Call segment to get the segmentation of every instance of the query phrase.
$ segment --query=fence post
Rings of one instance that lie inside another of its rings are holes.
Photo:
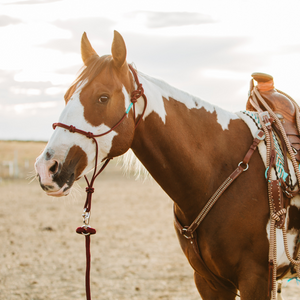
[[[18,150],[15,150],[14,153],[14,177],[17,178],[19,177],[19,173],[18,162]]]

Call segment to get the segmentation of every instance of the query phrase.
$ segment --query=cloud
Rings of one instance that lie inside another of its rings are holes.
[[[64,106],[64,99],[63,97],[67,87],[57,87],[57,90],[52,90],[56,87],[49,82],[18,82],[14,80],[17,71],[5,71],[0,69],[0,139],[42,140],[48,140],[53,131],[51,124],[58,120],[60,113]]]
[[[214,21],[211,16],[205,14],[189,12],[160,12],[142,11],[138,11],[128,14],[128,15],[136,17],[142,17],[146,18],[146,26],[149,28],[157,28],[174,27],[192,25],[198,25],[202,24],[213,23]]]
[[[178,74],[181,70],[185,70],[189,72],[194,69],[203,69],[207,68],[212,69],[227,69],[235,71],[248,70],[257,65],[262,65],[266,58],[264,55],[259,56],[255,54],[237,51],[241,46],[245,45],[251,41],[250,39],[241,37],[206,37],[196,36],[166,37],[152,36],[137,34],[126,34],[124,37],[127,48],[128,58],[137,64],[137,68],[141,64],[153,69],[158,67],[158,73],[174,73]]]
[[[259,55],[239,50],[251,43],[251,39],[244,37],[219,37],[183,36],[170,37],[128,32],[119,30],[123,37],[127,46],[128,62],[134,62],[138,70],[155,77],[160,78],[178,88],[205,99],[209,99],[214,103],[237,103],[240,96],[239,91],[248,84],[247,74],[249,74],[249,81],[252,73],[258,70],[263,70],[263,66],[267,64],[269,60],[267,53]],[[54,25],[62,28],[71,30],[73,34],[70,40],[52,40],[42,47],[51,47],[66,52],[80,53],[80,41],[82,32],[86,31],[92,45],[99,55],[109,54],[113,36],[114,23],[110,20],[98,18],[84,19],[78,22],[74,20],[56,21]],[[81,59],[78,65],[56,71],[62,74],[73,74],[74,78],[80,67]],[[231,76],[220,76],[225,73],[230,72]],[[246,87],[245,95],[246,99],[247,87]]]
[[[22,22],[20,19],[14,18],[4,15],[0,15],[0,27],[3,27],[13,24],[23,23]]]
[[[247,46],[253,40],[243,37],[204,37],[194,36],[166,37],[126,33],[123,35],[127,48],[128,58],[128,62],[133,62],[140,71],[154,77],[159,78],[178,88],[217,105],[236,111],[238,106],[242,110],[247,99],[248,85],[252,73],[258,70],[264,70],[264,68],[270,61],[269,53],[260,53],[260,54],[242,51],[240,49]],[[230,72],[231,76],[223,76]]]
[[[65,53],[72,53],[70,52],[80,53],[80,43],[82,34],[86,32],[89,38],[89,39],[93,41],[93,45],[96,45],[98,50],[107,45],[106,41],[113,37],[113,31],[115,23],[114,21],[101,17],[93,17],[89,18],[84,18],[64,20],[58,20],[51,23],[57,27],[65,30],[69,30],[72,34],[72,37],[69,39],[53,39],[46,43],[39,45],[43,48],[48,48],[58,50]]]
[[[15,77],[18,72],[14,71],[15,72],[4,71],[0,69],[0,105],[10,105],[23,104],[28,102],[32,103],[42,101],[63,101],[63,97],[64,93],[67,89],[67,87],[61,86],[55,86],[50,82],[21,82],[15,81]],[[60,93],[53,93],[53,89],[55,87],[61,91]]]
[[[113,38],[113,30],[117,29],[122,35],[127,46],[128,62],[134,62],[138,70],[151,76],[162,79],[172,85],[220,106],[228,106],[230,110],[237,111],[236,107],[243,109],[247,99],[248,84],[252,72],[264,70],[263,66],[267,65],[270,60],[268,53],[262,52],[243,51],[253,41],[247,37],[202,36],[192,35],[163,36],[147,32],[136,33],[121,26],[113,20],[101,17],[92,17],[79,19],[57,20],[50,24],[68,31],[72,33],[68,39],[54,39],[35,47],[58,50],[67,57],[78,53],[78,65],[71,65],[67,67],[56,68],[55,73],[59,75],[72,75],[74,79],[82,63],[80,57],[80,42],[82,33],[86,31],[93,47],[99,55],[110,54],[110,49]],[[63,94],[68,88],[65,83],[59,85],[49,81],[30,82],[30,77],[23,76],[26,81],[16,81],[22,70],[11,72],[0,70],[0,138],[25,138],[26,131],[26,139],[47,139],[52,132],[51,124],[58,119],[59,114],[64,105]],[[181,26],[188,25],[192,22],[205,23],[205,18],[200,14],[190,14],[182,13],[177,24],[171,17],[172,13],[166,13],[166,19],[162,13],[153,14],[146,12],[147,27],[158,28],[169,26]],[[48,55],[43,58],[55,62]],[[21,124],[22,132],[20,134],[20,126],[15,125],[16,122]],[[40,104],[44,102],[46,106]],[[9,136],[9,132],[14,135]]]
[[[42,101],[44,103],[39,103],[20,105],[6,106],[0,104],[0,139],[6,139],[10,140],[14,139],[23,140],[48,140],[53,132],[52,123],[57,122],[59,117],[59,113],[63,108],[64,105],[62,101],[54,104]]]
[[[25,5],[29,4],[27,5],[36,4],[42,4],[56,2],[65,1],[63,0],[32,0],[16,1],[11,1],[11,0],[7,3],[4,3],[4,5]]]

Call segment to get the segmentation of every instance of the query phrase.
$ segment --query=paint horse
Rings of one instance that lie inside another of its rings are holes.
[[[253,141],[253,137],[245,123],[236,114],[228,112],[177,89],[160,80],[155,79],[133,69],[126,61],[126,47],[122,36],[115,31],[110,55],[98,56],[84,32],[81,43],[81,53],[85,68],[67,92],[65,96],[66,105],[59,119],[60,124],[67,124],[66,128],[57,126],[44,151],[37,159],[36,169],[40,184],[47,194],[53,196],[63,196],[68,194],[74,182],[94,168],[96,157],[98,162],[121,155],[131,148],[136,156],[156,181],[174,202],[174,211],[177,221],[184,226],[189,226],[221,184],[237,167],[244,157]],[[237,292],[243,300],[270,299],[268,292],[268,259],[269,241],[268,237],[269,211],[266,179],[264,177],[265,167],[258,151],[254,151],[249,166],[222,195],[194,233],[194,244],[175,226],[182,249],[194,271],[194,280],[202,299],[235,299]],[[286,218],[290,248],[293,254],[300,227],[299,218],[300,201],[293,201],[293,215],[288,214]],[[282,247],[277,245],[278,278],[284,273],[292,276],[288,261]],[[131,94],[137,90],[137,81],[141,83],[148,102],[146,107],[143,97],[139,97],[131,110]],[[75,127],[85,132],[91,132],[96,138],[90,139],[74,130]],[[95,141],[99,147],[95,158]]]

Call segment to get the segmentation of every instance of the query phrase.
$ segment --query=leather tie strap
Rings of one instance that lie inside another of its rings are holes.
[[[262,130],[258,130],[255,137],[244,158],[238,165],[238,166],[230,175],[221,185],[218,189],[208,201],[205,206],[198,215],[196,219],[194,220],[190,226],[182,226],[177,217],[175,213],[175,208],[173,205],[174,215],[174,224],[177,229],[186,239],[190,240],[190,243],[197,257],[204,267],[213,278],[222,286],[230,291],[218,277],[209,269],[203,260],[200,251],[198,244],[197,238],[197,234],[196,230],[200,224],[209,212],[213,206],[223,193],[239,175],[248,170],[248,164],[252,156],[258,145],[261,141],[265,139],[265,135]],[[233,292],[232,293],[239,297],[239,295]]]
[[[188,239],[192,239],[194,238],[193,234],[200,224],[223,193],[231,184],[234,180],[238,178],[240,174],[241,174],[248,169],[248,164],[251,158],[259,143],[265,138],[265,134],[262,130],[258,130],[252,144],[249,149],[244,158],[243,161],[238,164],[238,166],[230,175],[221,185],[208,201],[204,207],[190,226],[182,226],[179,221],[176,215],[174,209],[174,222],[176,227],[183,236]]]

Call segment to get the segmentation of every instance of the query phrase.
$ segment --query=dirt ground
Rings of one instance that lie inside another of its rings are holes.
[[[91,275],[92,300],[146,300],[150,299],[181,300],[195,300],[200,298],[193,282],[193,272],[180,248],[173,226],[172,203],[168,197],[153,180],[136,181],[131,177],[123,176],[118,166],[113,164],[96,180],[92,209],[91,226],[97,229],[97,234],[91,237],[92,256]],[[23,180],[1,180],[0,185],[0,198],[2,208],[0,212],[0,231],[1,235],[0,254],[0,299],[11,300],[38,300],[57,299],[62,300],[85,299],[84,279],[85,265],[84,237],[75,233],[75,229],[82,224],[81,214],[85,198],[84,181],[80,182],[77,188],[70,196],[63,198],[53,198],[45,195],[36,181]],[[285,300],[295,300],[300,298],[300,290],[295,281],[284,283],[283,294]]]

